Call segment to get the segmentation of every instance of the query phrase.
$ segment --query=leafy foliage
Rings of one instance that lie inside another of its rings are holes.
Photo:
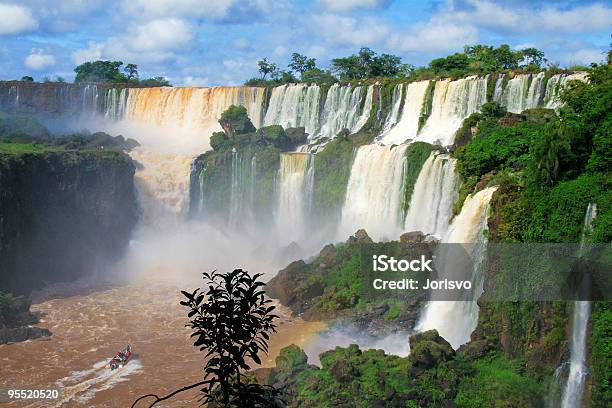
[[[124,83],[139,84],[145,86],[170,86],[170,83],[163,77],[156,77],[143,80],[138,79],[137,65],[129,62],[123,69],[124,72],[120,72],[124,62],[120,61],[96,60],[98,61],[90,61],[80,64],[73,70],[76,72],[75,83],[85,82],[104,83]]]
[[[411,67],[401,62],[401,58],[397,56],[388,54],[383,54],[379,55],[371,49],[365,47],[360,49],[358,53],[347,57],[332,59],[332,68],[339,76],[343,80],[350,80],[377,77],[390,77],[405,76],[410,71]]]
[[[271,405],[276,393],[272,387],[249,383],[245,383],[242,372],[251,368],[249,360],[261,365],[260,352],[268,352],[269,334],[276,331],[274,321],[278,316],[271,314],[276,307],[271,305],[272,301],[264,297],[263,283],[259,280],[260,274],[251,275],[240,268],[225,274],[214,272],[202,274],[208,286],[207,290],[197,289],[190,293],[182,290],[186,300],[180,304],[189,308],[188,316],[191,320],[187,326],[193,329],[194,345],[204,351],[207,359],[204,369],[205,384],[202,389],[203,403],[226,407],[261,407]]]

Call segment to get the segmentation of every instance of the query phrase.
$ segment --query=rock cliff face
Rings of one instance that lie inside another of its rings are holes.
[[[48,283],[75,279],[111,262],[120,255],[128,243],[133,228],[137,222],[138,210],[133,181],[134,165],[128,155],[115,151],[63,151],[43,150],[38,152],[16,153],[0,152],[0,260],[0,289],[18,293],[26,293]]]

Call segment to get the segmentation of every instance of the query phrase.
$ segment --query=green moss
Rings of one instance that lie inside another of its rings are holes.
[[[511,361],[499,356],[477,360],[473,364],[473,375],[463,377],[459,385],[459,392],[454,401],[459,408],[499,407],[515,408],[540,406],[543,389],[542,385],[525,375],[519,361]]]
[[[411,199],[415,184],[423,166],[434,148],[434,146],[424,142],[416,142],[409,145],[406,151],[406,165],[404,175],[404,194],[402,198],[401,208],[404,214],[407,212]]]
[[[424,100],[419,118],[418,129],[419,132],[423,128],[432,111],[434,91],[435,91],[435,87],[436,81],[431,81],[428,86],[425,93]]]
[[[592,397],[592,406],[595,408],[601,408],[608,407],[612,397],[612,361],[610,357],[612,354],[612,302],[594,302],[592,306],[593,310],[592,317],[593,327],[590,339],[591,356],[590,357],[590,364],[593,382]]]
[[[330,230],[334,228],[339,219],[344,201],[354,155],[354,145],[346,138],[339,137],[329,142],[320,152],[315,155],[314,164],[313,209],[313,213],[320,224],[325,224]]]

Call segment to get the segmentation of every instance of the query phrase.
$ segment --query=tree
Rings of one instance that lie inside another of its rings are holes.
[[[209,288],[205,291],[197,287],[193,292],[181,291],[186,300],[179,303],[189,309],[187,316],[190,320],[186,326],[193,330],[191,337],[195,339],[194,346],[204,352],[207,359],[204,368],[204,380],[182,388],[162,397],[152,394],[141,397],[133,403],[132,408],[141,400],[151,397],[155,398],[149,408],[179,393],[200,386],[203,394],[202,403],[209,406],[222,407],[266,407],[282,405],[282,401],[278,397],[279,391],[270,386],[253,383],[243,373],[251,369],[249,359],[257,364],[261,363],[260,352],[268,352],[269,335],[277,330],[274,321],[279,317],[271,313],[275,310],[271,300],[265,298],[263,287],[265,284],[259,280],[261,274],[252,275],[241,269],[237,269],[229,273],[221,274],[215,271],[202,274]]]
[[[29,76],[23,76],[21,79],[21,81],[26,82],[32,82],[34,81],[33,77]]]
[[[305,72],[316,68],[316,60],[313,58],[309,58],[305,56],[298,53],[292,53],[291,61],[288,66],[292,71],[300,74],[301,76]]]
[[[274,76],[275,73],[279,71],[276,64],[272,62],[268,61],[267,57],[262,59],[258,61],[259,72],[262,74],[262,79],[265,79],[268,74],[273,74],[270,76]]]
[[[305,83],[315,83],[319,85],[332,84],[337,82],[337,77],[333,76],[331,72],[327,70],[322,70],[318,68],[315,68],[304,72],[301,76],[301,81]]]
[[[529,48],[525,48],[520,51],[521,60],[523,61],[525,66],[529,66],[531,65],[539,67],[543,64],[547,62],[544,52],[535,48],[531,47]]]
[[[359,50],[358,54],[342,58],[337,58],[332,60],[332,68],[341,78],[346,80],[359,79],[374,77],[394,77],[405,74],[411,70],[410,66],[402,63],[400,57],[389,54],[381,54],[379,57],[371,48],[364,47]]]
[[[161,76],[156,76],[158,77],[155,77],[139,81],[140,86],[141,85],[148,86],[172,86],[169,81],[165,78]]]
[[[127,75],[127,79],[130,80],[134,79],[138,79],[138,76],[137,65],[132,63],[129,63],[125,66],[124,71]]]
[[[75,82],[126,82],[127,79],[125,75],[121,73],[119,69],[124,63],[120,61],[109,61],[97,60],[99,61],[86,62],[78,66],[73,70],[76,72]]]

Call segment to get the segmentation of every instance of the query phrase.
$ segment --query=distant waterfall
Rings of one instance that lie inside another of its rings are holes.
[[[586,73],[560,74],[552,75],[546,82],[546,72],[541,72],[536,74],[517,74],[504,85],[505,78],[505,74],[500,75],[496,83],[493,98],[494,101],[506,107],[509,112],[520,113],[527,109],[538,108],[558,109],[561,105],[560,96],[562,89],[566,86],[569,81],[574,80],[587,81]]]
[[[432,109],[425,125],[414,140],[445,146],[451,145],[454,141],[454,135],[461,125],[463,120],[478,109],[486,102],[487,78],[472,76],[454,81],[446,80],[437,81],[434,89]]]
[[[279,199],[276,220],[277,228],[281,242],[286,243],[303,239],[306,232],[307,222],[308,215],[312,198],[312,191],[314,176],[314,171],[313,162],[314,156],[308,153],[282,153],[279,172]]]
[[[586,360],[586,343],[587,327],[591,311],[591,304],[589,301],[579,300],[574,303],[574,309],[572,319],[572,334],[570,348],[570,369],[561,404],[561,408],[580,408],[583,396],[586,378],[588,371]],[[586,238],[587,232],[591,230],[593,221],[596,217],[597,207],[595,203],[589,203],[586,211],[580,249],[581,255]]]
[[[456,197],[457,177],[455,170],[456,161],[447,155],[434,151],[425,162],[414,187],[407,213],[404,228],[407,232],[417,230],[427,234],[432,234],[438,237],[444,237],[449,227],[449,222],[452,212],[452,208]]]
[[[320,90],[319,86],[315,85],[295,84],[297,85],[284,85],[273,88],[265,116],[263,125],[267,126],[276,124],[285,127],[304,127],[306,132],[311,138],[316,136],[319,126],[319,108]]]
[[[553,75],[546,84],[546,88],[544,100],[544,107],[551,109],[558,109],[561,105],[560,95],[563,88],[566,87],[568,82],[574,80],[583,81],[587,81],[587,73],[583,72],[577,72],[579,73]]]
[[[319,136],[332,138],[338,134],[342,129],[348,129],[352,134],[361,129],[369,117],[372,108],[373,90],[373,86],[368,86],[365,93],[365,101],[362,101],[364,89],[361,85],[357,87],[343,86],[334,83],[329,89],[326,97],[321,120],[321,125]]]
[[[129,92],[128,88],[111,88],[107,90],[105,98],[105,106],[104,117],[108,119],[115,120],[120,120],[125,117],[127,104],[128,92]]]
[[[420,81],[411,83],[406,86],[406,95],[404,101],[404,105],[398,122],[388,129],[384,130],[381,135],[380,142],[387,145],[400,144],[409,139],[414,139],[417,135],[419,119],[421,112],[426,92],[429,85],[430,81]]]
[[[338,238],[342,240],[351,235],[358,229],[365,228],[373,239],[390,238],[396,236],[401,229],[401,218],[400,198],[403,191],[405,156],[407,145],[402,145],[391,147],[376,145],[367,145],[359,148],[352,167],[343,208]]]
[[[158,225],[168,222],[173,222],[184,215],[188,207],[189,195],[189,175],[191,163],[193,159],[192,155],[171,154],[158,152],[139,147],[130,151],[130,156],[141,165],[136,168],[135,180],[140,204],[143,211],[143,218],[147,225]]]
[[[516,76],[508,81],[505,88],[499,97],[498,102],[505,106],[509,112],[520,113],[525,110],[541,106],[544,95],[544,86],[545,73],[542,72],[535,75],[531,74],[520,74]],[[499,79],[503,81],[504,78]]]
[[[400,113],[400,109],[402,101],[404,85],[403,84],[399,84],[394,87],[392,95],[391,105],[391,109],[388,114],[384,121],[383,129],[381,133],[381,137],[382,136],[389,132],[396,124],[398,120]]]
[[[453,277],[454,265],[453,259],[446,259],[454,252],[447,247],[442,247],[442,253],[436,255],[445,260],[440,263],[444,269],[439,270],[438,279],[468,279],[472,281],[474,291],[473,298],[460,301],[436,301],[434,296],[428,303],[423,311],[416,330],[421,331],[436,329],[455,349],[469,340],[472,332],[476,327],[478,319],[478,306],[476,302],[483,289],[483,279],[479,272],[479,266],[483,258],[486,247],[486,240],[483,233],[486,228],[489,204],[496,187],[490,187],[467,197],[460,213],[453,221],[446,235],[442,241],[446,243],[469,244],[464,246],[469,254],[473,268],[470,272],[472,276]]]

